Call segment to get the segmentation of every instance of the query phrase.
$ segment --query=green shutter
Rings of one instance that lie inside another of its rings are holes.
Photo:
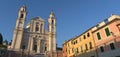
[[[108,28],[106,28],[105,31],[107,36],[110,36],[110,32]]]
[[[98,40],[102,39],[101,38],[99,31],[97,34]]]

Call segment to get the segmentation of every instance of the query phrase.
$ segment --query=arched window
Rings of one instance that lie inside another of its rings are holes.
[[[54,20],[52,20],[52,26],[54,24]]]
[[[37,45],[34,45],[34,49],[33,49],[36,53],[37,51]]]
[[[45,51],[47,51],[47,44],[45,47]]]
[[[36,31],[39,31],[39,23],[36,23]]]
[[[42,32],[43,28],[42,30],[43,24],[41,24],[40,29],[41,34]]]
[[[35,38],[33,38],[33,49],[36,53],[37,51],[37,39]]]
[[[23,18],[24,15],[22,14],[21,13],[20,18]]]

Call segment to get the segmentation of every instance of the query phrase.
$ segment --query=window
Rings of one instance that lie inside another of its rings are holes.
[[[39,23],[36,23],[36,31],[39,31]]]
[[[72,53],[74,53],[74,48],[72,48]]]
[[[32,49],[36,51],[34,52],[37,52],[37,45],[34,45],[34,49]]]
[[[75,41],[73,43],[75,46]]]
[[[110,49],[113,50],[115,49],[115,47],[114,43],[110,43]]]
[[[78,48],[76,48],[76,53],[79,53]]]
[[[42,32],[43,28],[42,30],[43,24],[41,24],[40,29],[41,34]]]
[[[108,28],[106,28],[105,31],[107,36],[110,36],[110,32]]]
[[[100,33],[98,31],[97,36],[98,40],[102,39],[101,38]]]
[[[89,42],[90,48],[91,50],[92,48],[92,42]]]
[[[47,51],[47,47],[45,47],[45,51]]]
[[[52,20],[52,26],[54,24],[54,20]]]
[[[102,45],[100,48],[101,53],[102,52],[104,52],[104,47]]]
[[[24,46],[23,44],[22,49],[25,49],[25,45]]]
[[[77,44],[77,40],[76,40],[72,42],[74,45]]]
[[[84,34],[84,39],[86,39],[86,36]]]
[[[83,46],[80,46],[81,52],[83,52],[82,47]]]
[[[87,37],[91,36],[90,35],[90,33],[87,33]]]
[[[77,41],[76,39],[76,43],[77,45]]]
[[[87,44],[85,44],[86,50],[88,50],[88,48]]]
[[[20,18],[23,18],[24,15],[22,14],[21,13]]]

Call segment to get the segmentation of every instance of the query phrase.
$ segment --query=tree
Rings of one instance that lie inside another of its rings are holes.
[[[0,35],[0,45],[2,45],[3,39],[1,32]]]

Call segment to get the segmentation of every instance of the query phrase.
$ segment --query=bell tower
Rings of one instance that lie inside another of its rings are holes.
[[[48,26],[49,36],[49,52],[51,53],[51,57],[53,57],[53,54],[56,53],[56,20],[55,16],[53,12],[51,12],[49,16],[48,22]]]
[[[26,8],[24,4],[19,10],[18,15],[18,17],[16,23],[16,29],[19,29],[17,28],[22,29],[24,28],[24,25],[26,17]]]
[[[16,25],[14,31],[12,42],[11,48],[16,51],[19,51],[21,48],[21,43],[24,30],[24,25],[26,17],[26,13],[27,15],[26,10],[26,8],[24,4],[19,10],[18,12],[18,16],[16,21]]]

